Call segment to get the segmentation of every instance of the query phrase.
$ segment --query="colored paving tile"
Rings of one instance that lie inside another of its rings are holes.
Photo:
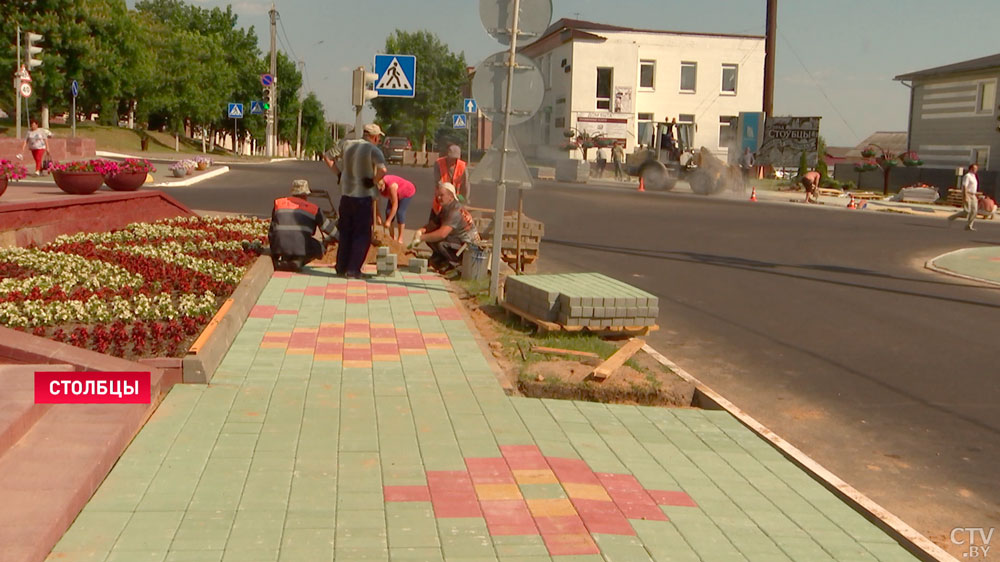
[[[275,273],[209,385],[175,385],[53,552],[49,560],[561,560],[910,560],[908,553],[726,413],[506,397],[448,289],[437,276],[404,274],[367,281],[343,280],[316,269],[303,274]]]

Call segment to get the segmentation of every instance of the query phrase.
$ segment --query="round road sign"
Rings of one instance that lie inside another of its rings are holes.
[[[24,82],[20,85],[19,89],[21,96],[26,98],[31,96],[32,92],[32,88],[30,83]]]
[[[478,104],[480,110],[492,121],[499,122],[503,121],[507,88],[508,67],[507,63],[509,52],[503,51],[491,55],[477,67],[472,86],[472,93]],[[544,93],[544,85],[542,73],[527,56],[518,54],[515,59],[514,86],[512,94],[510,124],[518,124],[529,120],[542,104]]]
[[[539,38],[550,24],[553,11],[552,0],[520,0],[519,5],[518,28],[518,44]],[[480,0],[480,14],[482,23],[488,34],[498,40],[501,44],[510,45],[511,29],[513,22],[514,0]]]
[[[261,82],[263,86],[267,87],[272,85],[274,81],[273,75],[269,74],[261,74]]]

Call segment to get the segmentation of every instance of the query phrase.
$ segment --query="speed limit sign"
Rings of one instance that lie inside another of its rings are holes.
[[[32,90],[31,84],[26,82],[22,82],[19,89],[21,96],[26,98],[31,96]]]

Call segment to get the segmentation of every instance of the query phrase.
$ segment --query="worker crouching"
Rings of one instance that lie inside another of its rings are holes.
[[[268,235],[271,256],[276,270],[291,271],[298,271],[312,260],[321,258],[325,252],[325,245],[336,240],[336,225],[322,215],[318,206],[304,199],[310,194],[308,182],[302,179],[293,180],[290,196],[275,199]],[[323,238],[322,244],[315,236],[318,228]]]
[[[439,182],[435,194],[435,200],[440,204],[440,211],[432,211],[428,224],[417,231],[414,241],[426,243],[432,249],[432,255],[429,260],[429,265],[440,272],[447,273],[459,267],[461,263],[461,255],[467,245],[479,243],[479,235],[471,215],[462,203],[458,201],[454,185],[448,182]]]

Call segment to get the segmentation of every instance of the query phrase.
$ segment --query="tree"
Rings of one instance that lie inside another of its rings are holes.
[[[824,185],[829,179],[829,171],[826,159],[826,147],[825,140],[820,136],[818,140],[817,161],[816,170],[820,175],[820,185]]]
[[[806,150],[801,153],[797,175],[797,177],[801,179],[808,171],[808,163]]]
[[[420,145],[426,149],[428,138],[432,138],[440,123],[451,112],[460,107],[462,98],[462,86],[468,82],[467,68],[464,53],[455,54],[432,33],[426,31],[410,32],[397,30],[386,39],[385,50],[386,54],[404,54],[415,55],[419,61],[415,87],[415,97],[411,99],[377,98],[370,102],[376,113],[376,120],[388,135],[422,139]]]
[[[855,165],[855,171],[860,172],[883,170],[883,195],[888,195],[890,177],[892,169],[901,164],[908,167],[921,166],[923,162],[913,150],[898,155],[875,144],[871,144],[860,153],[866,160]]]

